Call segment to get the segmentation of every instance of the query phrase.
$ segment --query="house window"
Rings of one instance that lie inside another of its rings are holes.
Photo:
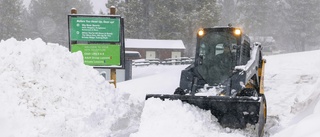
[[[146,59],[155,59],[156,57],[156,52],[154,51],[146,51]]]
[[[172,51],[171,58],[180,58],[181,56],[181,52],[176,52]]]

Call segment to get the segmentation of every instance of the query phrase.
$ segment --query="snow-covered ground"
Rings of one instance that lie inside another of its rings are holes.
[[[217,119],[208,111],[202,110],[194,106],[177,101],[162,101],[155,99],[144,100],[146,93],[172,93],[179,84],[180,73],[187,65],[165,66],[133,67],[133,80],[118,83],[116,88],[108,83],[91,67],[83,65],[81,53],[70,53],[65,47],[54,44],[44,43],[41,39],[21,41],[10,39],[0,43],[0,137],[54,137],[58,136],[77,137],[155,137],[177,137],[181,136],[192,137],[205,137],[209,136],[234,137],[252,136],[252,129],[236,130],[223,128],[217,123]],[[318,102],[320,94],[320,68],[320,60],[319,56],[320,50],[305,52],[270,56],[266,56],[267,61],[265,79],[265,85],[268,110],[268,119],[265,130],[265,136],[276,137],[292,136],[297,137],[320,137],[320,103]]]

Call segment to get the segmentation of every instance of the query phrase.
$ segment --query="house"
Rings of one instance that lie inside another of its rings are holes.
[[[125,49],[128,51],[137,51],[140,53],[141,57],[141,58],[150,59],[159,58],[157,59],[163,60],[167,58],[176,58],[183,57],[184,52],[185,48],[184,44],[183,44],[182,40],[164,40],[146,39],[125,39]]]

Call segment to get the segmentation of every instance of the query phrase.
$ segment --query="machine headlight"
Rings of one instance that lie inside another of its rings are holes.
[[[225,96],[225,94],[223,93],[221,93],[217,95],[221,96]]]
[[[201,28],[198,32],[199,37],[200,36],[203,36],[204,34],[204,30],[202,29]]]
[[[242,33],[240,29],[235,29],[234,32],[235,35],[240,35]]]

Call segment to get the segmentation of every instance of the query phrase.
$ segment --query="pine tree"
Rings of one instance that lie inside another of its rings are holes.
[[[153,39],[181,39],[185,44],[188,50],[186,51],[189,55],[193,54],[195,42],[195,38],[197,30],[201,27],[211,27],[217,25],[220,19],[220,8],[216,1],[217,0],[204,0],[200,1],[196,0],[173,0],[169,1],[161,0],[109,0],[107,6],[107,7],[114,6],[117,8],[117,14],[123,16],[125,20],[125,34],[126,38]]]
[[[236,7],[237,9],[236,2],[233,0],[221,0],[218,2],[221,6],[221,19],[219,24],[223,26],[225,26],[230,23],[233,24],[235,24],[237,20],[238,16],[237,15],[237,11]]]
[[[244,1],[238,1],[237,3],[237,7],[238,19],[237,24],[240,24],[244,29],[247,34],[253,36],[265,36],[266,29],[269,19],[268,21],[269,16],[268,12],[271,7],[270,3],[270,1],[262,0],[248,0]]]
[[[221,7],[217,1],[215,0],[204,0],[200,1],[196,0],[184,0],[182,1],[183,9],[183,19],[181,23],[182,27],[182,35],[181,39],[184,41],[187,51],[186,49],[186,54],[192,57],[195,53],[196,35],[197,31],[201,28],[208,27],[212,27],[217,26],[220,20],[221,12]]]
[[[319,10],[320,2],[317,0],[304,1],[296,0],[290,0],[292,1],[288,1],[288,2],[290,6],[289,10],[288,10],[290,14],[289,15],[286,19],[287,19],[288,23],[290,23],[290,39],[292,40],[295,51],[304,51],[308,49],[310,44],[317,44],[315,40],[318,37],[316,37],[320,30],[319,25],[318,26],[320,19],[320,14],[319,16],[320,8]]]
[[[111,6],[115,6],[117,10],[117,15],[121,15],[124,19],[125,27],[125,37],[128,38],[136,38],[141,39],[146,38],[150,36],[148,24],[148,17],[149,11],[148,13],[149,7],[145,5],[149,3],[149,1],[143,0],[128,0],[124,1],[120,0],[109,0],[107,5],[106,3],[106,6],[108,10]]]
[[[21,0],[0,0],[0,14],[1,12],[0,19],[1,24],[0,27],[0,39],[7,39],[13,37],[17,39],[21,39],[22,38],[21,34],[22,30],[23,22],[21,21],[24,8]]]
[[[116,7],[116,14],[118,15],[125,16],[124,14],[127,12],[128,4],[129,3],[128,0],[124,1],[125,0],[108,0],[108,3],[104,4],[106,5],[106,8],[108,11],[105,11],[107,12],[103,14],[109,14],[109,9],[112,6]],[[132,1],[134,0],[130,0],[130,2]]]
[[[184,26],[182,26],[183,22],[181,17],[180,14],[181,10],[182,10],[180,5],[182,4],[181,1],[176,0],[168,1],[164,2],[163,0],[154,0],[151,4],[153,5],[151,10],[150,11],[150,18],[149,27],[150,25],[151,38],[162,39],[180,39],[181,37],[181,33]]]
[[[290,29],[291,25],[286,19],[287,16],[289,16],[290,12],[287,12],[290,10],[288,10],[290,6],[285,2],[281,0],[278,0],[271,3],[269,3],[271,8],[270,8],[268,12],[269,16],[266,28],[263,30],[266,30],[267,33],[275,39],[275,48],[278,50],[288,50],[292,44],[290,38],[291,33]]]
[[[30,25],[29,29],[31,33],[31,38],[35,38],[39,37],[43,39],[44,41],[49,42],[58,43],[67,46],[68,35],[68,28],[67,30],[68,22],[67,15],[70,14],[71,8],[75,8],[78,10],[78,14],[89,14],[93,13],[92,6],[90,0],[70,0],[66,1],[62,0],[31,0],[30,7],[29,6],[30,13],[29,18],[30,16]]]

